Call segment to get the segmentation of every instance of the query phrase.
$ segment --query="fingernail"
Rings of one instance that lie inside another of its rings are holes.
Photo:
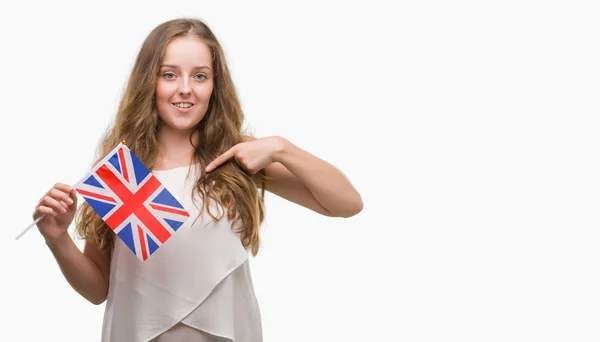
[[[70,206],[71,205],[73,204],[73,200],[71,198],[67,198],[67,202]]]

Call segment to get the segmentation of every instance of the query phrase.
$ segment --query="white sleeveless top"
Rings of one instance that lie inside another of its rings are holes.
[[[253,288],[249,265],[248,252],[243,248],[239,235],[232,231],[232,225],[225,215],[216,223],[205,210],[199,218],[197,205],[201,207],[202,201],[197,197],[196,204],[192,202],[192,191],[195,177],[194,168],[190,170],[187,166],[168,170],[156,170],[152,172],[157,178],[190,213],[190,218],[157,250],[144,262],[140,261],[120,239],[116,238],[111,262],[109,291],[105,311],[102,332],[102,342],[176,342],[211,341],[262,342],[262,333],[260,312]],[[220,213],[213,203],[211,210],[214,214]]]

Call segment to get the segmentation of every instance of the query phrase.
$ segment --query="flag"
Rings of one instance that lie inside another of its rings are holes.
[[[74,188],[106,223],[140,260],[144,261],[169,239],[172,235],[186,220],[190,215],[176,199],[129,149],[125,144],[121,143],[91,170]]]

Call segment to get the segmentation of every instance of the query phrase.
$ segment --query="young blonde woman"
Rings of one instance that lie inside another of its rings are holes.
[[[58,183],[44,195],[33,214],[34,218],[47,214],[37,225],[70,285],[80,294],[94,304],[106,303],[101,341],[119,342],[148,341],[170,342],[213,341],[262,342],[261,314],[254,293],[248,261],[249,253],[256,255],[259,249],[259,228],[264,218],[263,202],[265,190],[323,215],[348,218],[362,211],[362,198],[345,176],[332,165],[308,153],[280,136],[254,138],[242,133],[243,114],[221,47],[211,30],[202,21],[184,18],[168,21],[156,27],[145,40],[138,55],[117,113],[115,123],[99,147],[100,159],[124,139],[134,153],[190,212],[191,216],[164,245],[145,262],[141,262],[86,203],[82,205],[76,225],[77,233],[87,241],[82,253],[66,231],[77,210],[77,196],[69,185]]]

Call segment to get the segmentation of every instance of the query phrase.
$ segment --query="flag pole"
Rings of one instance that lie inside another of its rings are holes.
[[[46,215],[44,213],[43,215],[39,217],[20,233],[15,239],[16,240],[20,239],[20,237],[21,237],[35,225]]]
[[[36,219],[29,225],[20,233],[16,236],[15,240],[18,240],[34,226],[47,214],[42,214],[41,216]],[[100,165],[104,163],[109,157],[113,155],[113,152],[116,152],[121,146],[122,145],[126,145],[126,141],[124,140],[118,145],[101,160],[100,162],[96,163],[96,165]],[[89,171],[88,174],[87,174],[73,186],[71,187],[75,188],[87,178],[89,174]]]

